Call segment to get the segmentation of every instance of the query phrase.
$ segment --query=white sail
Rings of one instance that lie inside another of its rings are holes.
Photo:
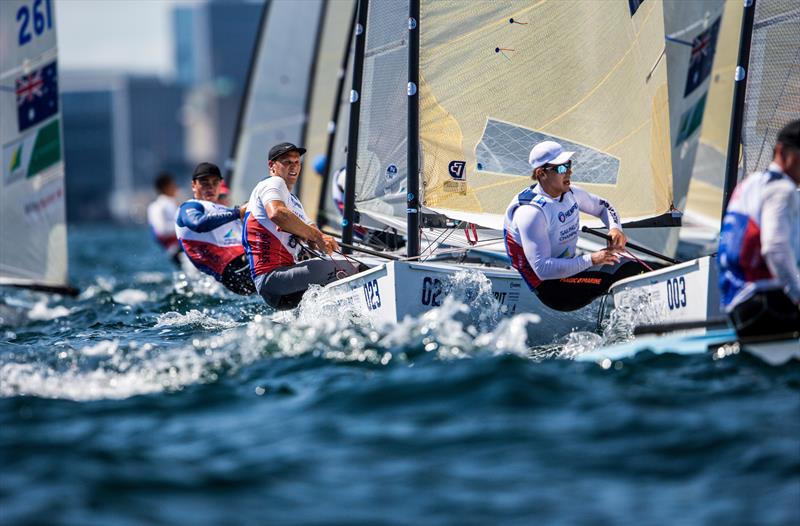
[[[346,137],[347,125],[339,126],[348,119],[347,111],[340,111],[338,122],[331,121],[334,105],[340,103],[336,99],[339,80],[346,72],[340,71],[343,53],[347,52],[348,44],[347,40],[356,4],[355,0],[339,0],[335,2],[326,2],[324,17],[321,29],[318,55],[314,62],[313,82],[311,88],[308,122],[304,138],[302,142],[307,151],[304,164],[303,177],[299,180],[300,186],[299,196],[306,210],[315,215],[319,204],[320,194],[326,192],[322,187],[322,177],[317,175],[311,168],[311,164],[318,156],[326,154],[330,130],[337,133],[341,127]],[[332,165],[331,175],[337,169],[337,165]]]
[[[354,39],[348,47],[348,57],[344,83],[338,103],[339,105],[338,120],[335,125],[333,144],[333,150],[331,154],[331,159],[328,160],[330,167],[329,175],[330,179],[326,187],[321,190],[325,192],[322,209],[318,211],[319,216],[324,216],[324,223],[328,225],[334,225],[338,228],[341,222],[341,212],[334,203],[333,196],[333,187],[336,183],[333,179],[338,171],[346,166],[347,156],[347,146],[349,127],[349,113],[350,105],[349,100],[352,74],[354,51]]]
[[[2,178],[0,182],[0,284],[63,287],[67,284],[67,235],[65,215],[65,190],[62,127],[59,95],[55,11],[54,0],[3,0],[0,4],[0,105],[2,116],[0,124],[0,142],[2,146]]]
[[[674,206],[681,211],[685,209],[690,182],[697,152],[711,85],[714,60],[718,46],[724,8],[724,0],[697,0],[690,2],[679,0],[664,0],[664,15],[669,91],[672,171]],[[679,232],[677,228],[648,232],[650,236],[661,234],[662,243],[650,241],[649,245],[661,246],[666,254],[674,254],[677,244]]]
[[[272,145],[282,142],[300,143],[307,116],[308,87],[313,65],[316,39],[323,10],[323,0],[306,0],[300,4],[291,0],[271,0],[265,7],[268,11],[263,25],[260,29],[259,46],[251,66],[250,82],[240,118],[241,126],[237,140],[231,184],[233,202],[245,202],[253,188],[267,173],[267,152]]]
[[[710,82],[700,138],[686,204],[683,209],[685,213],[685,223],[692,223],[707,227],[714,231],[718,231],[721,215],[722,189],[724,182],[726,159],[730,129],[734,84],[734,77],[741,33],[742,14],[743,10],[741,2],[730,1],[725,3]]]
[[[420,147],[423,206],[452,218],[485,217],[482,225],[495,228],[511,197],[530,184],[529,150],[537,141],[553,138],[578,151],[574,181],[611,200],[627,219],[645,218],[668,212],[673,201],[670,150],[670,134],[662,2],[646,2],[633,14],[627,2],[610,2],[601,10],[587,2],[465,2],[437,0],[420,2]],[[404,216],[406,207],[407,1],[373,2],[369,7],[360,118],[356,196],[357,208],[381,214]],[[552,36],[555,27],[568,38]]]
[[[361,103],[356,181],[356,205],[359,210],[379,212],[388,215],[405,216],[405,204],[407,149],[407,68],[408,0],[379,0],[369,3],[363,72],[363,86],[359,95]]]
[[[772,150],[777,134],[786,124],[800,115],[800,4],[795,0],[765,0],[756,2],[756,7],[747,80],[743,136],[743,162],[745,173],[766,169],[772,158]]]
[[[797,2],[782,0],[758,0],[756,8],[749,65],[747,69],[743,145],[744,173],[765,169],[771,159],[774,141],[778,131],[792,119],[800,115],[800,6]],[[720,35],[700,142],[686,209],[689,221],[717,230],[720,224],[722,199],[730,125],[734,80],[741,29],[742,5],[738,2],[728,2],[725,6]]]

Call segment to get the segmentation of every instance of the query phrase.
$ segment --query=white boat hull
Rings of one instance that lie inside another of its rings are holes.
[[[543,305],[515,270],[444,263],[392,261],[327,286],[328,297],[339,304],[346,304],[358,314],[363,315],[375,326],[395,325],[407,317],[419,317],[432,309],[443,305],[454,276],[460,271],[473,269],[481,272],[491,283],[491,289],[496,305],[474,305],[468,297],[465,302],[470,307],[470,312],[464,314],[464,322],[470,323],[493,307],[499,316],[510,317],[516,314],[531,313],[539,316],[541,321],[528,327],[528,345],[548,344],[575,328],[590,329],[596,325],[596,307],[589,307],[573,312],[558,312]]]
[[[716,264],[712,257],[706,256],[701,258],[619,281],[612,286],[609,291],[615,308],[638,306],[639,310],[646,315],[646,319],[640,319],[639,323],[658,323],[707,320],[721,317],[718,283],[718,272]]]
[[[615,361],[631,358],[644,351],[655,353],[689,354],[712,353],[715,359],[722,359],[741,352],[746,352],[760,359],[769,365],[780,366],[792,360],[800,360],[800,338],[794,337],[779,340],[756,342],[741,342],[732,328],[710,330],[706,333],[690,335],[673,333],[666,335],[644,337],[611,346],[599,348],[576,356],[576,361],[594,361],[607,368]]]

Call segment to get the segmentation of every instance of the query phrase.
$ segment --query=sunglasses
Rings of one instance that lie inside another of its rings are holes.
[[[571,169],[572,165],[572,161],[570,160],[562,164],[556,165],[544,165],[545,170],[554,171],[560,174],[564,174]]]

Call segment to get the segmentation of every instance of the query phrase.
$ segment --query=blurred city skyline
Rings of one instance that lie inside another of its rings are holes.
[[[146,205],[154,196],[153,181],[162,170],[174,174],[186,197],[187,175],[198,161],[211,161],[223,166],[229,156],[234,139],[236,122],[264,0],[55,0],[59,53],[59,87],[63,117],[68,221],[143,221]]]
[[[176,6],[190,6],[204,3],[205,0],[57,0],[55,5],[59,47],[59,63],[63,70],[98,70],[157,75],[169,79],[175,75],[174,40],[172,25],[172,13]]]

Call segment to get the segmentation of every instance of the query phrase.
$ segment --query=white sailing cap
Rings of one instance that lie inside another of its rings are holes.
[[[558,143],[553,141],[544,141],[535,145],[530,152],[529,161],[533,169],[535,169],[546,164],[551,164],[555,165],[562,164],[569,160],[575,152],[569,151],[564,151],[563,147]]]

